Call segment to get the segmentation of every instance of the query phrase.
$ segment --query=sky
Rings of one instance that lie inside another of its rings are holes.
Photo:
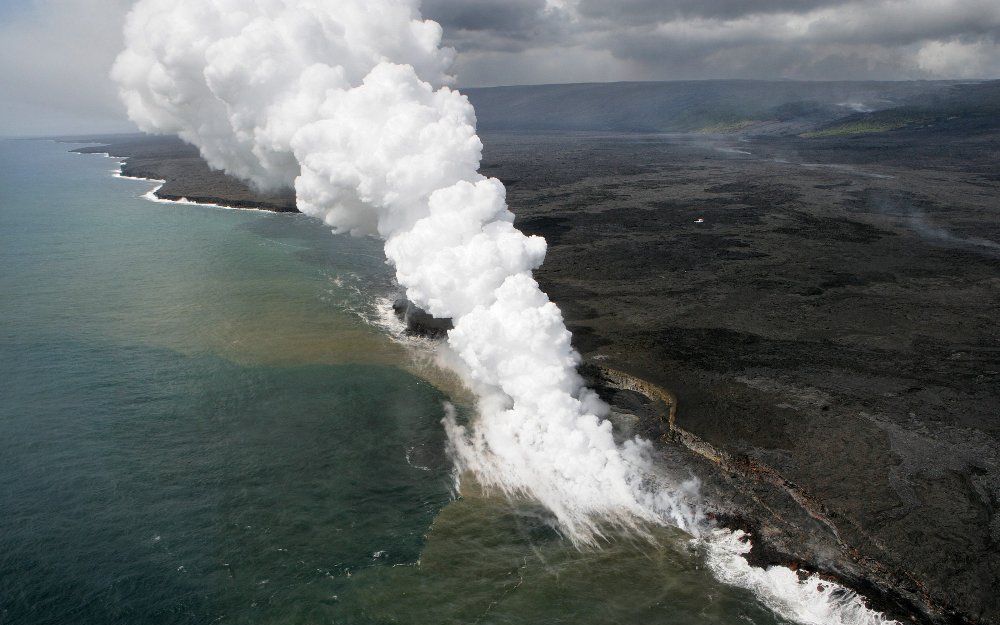
[[[423,14],[444,26],[445,43],[458,50],[455,71],[460,87],[567,82],[733,78],[827,80],[970,78],[1000,78],[1000,0],[423,0]],[[121,45],[121,25],[132,0],[0,0],[0,135],[95,133],[130,130],[107,73]]]

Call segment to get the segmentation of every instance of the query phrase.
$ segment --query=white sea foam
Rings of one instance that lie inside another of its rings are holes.
[[[141,198],[154,203],[189,206],[195,206],[228,210],[242,211],[275,212],[264,209],[241,207],[235,207],[211,203],[199,202],[191,201],[186,198],[170,199],[161,197],[157,194],[162,187],[166,184],[166,180],[147,178],[130,175],[124,175],[119,167],[118,171],[112,171],[112,176],[124,180],[132,180],[142,182],[154,183],[155,186],[140,196]],[[121,165],[126,164],[122,160]]]
[[[838,584],[824,580],[814,574],[802,579],[791,569],[781,566],[764,568],[751,566],[744,557],[752,548],[744,532],[716,529],[695,541],[706,550],[708,566],[720,581],[753,592],[761,602],[783,617],[807,625],[887,625],[899,623],[867,607],[862,597]]]

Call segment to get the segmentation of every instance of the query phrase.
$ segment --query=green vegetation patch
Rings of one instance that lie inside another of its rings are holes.
[[[865,120],[836,125],[825,129],[804,133],[799,136],[806,138],[813,138],[865,134],[884,132],[898,129],[907,126],[908,122],[900,120],[893,121],[885,120]]]
[[[740,119],[742,120],[723,121],[712,123],[701,128],[696,132],[710,134],[724,134],[737,132],[745,129],[759,123],[757,120],[749,119]]]
[[[847,119],[836,124],[800,135],[805,138],[812,138],[841,136],[887,132],[911,126],[932,123],[935,119],[934,115],[924,114],[901,107],[897,109],[890,109]]]

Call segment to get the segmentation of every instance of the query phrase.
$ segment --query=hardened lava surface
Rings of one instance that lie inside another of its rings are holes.
[[[927,607],[929,618],[942,621],[1000,623],[1000,462],[1000,330],[997,323],[1000,304],[1000,134],[950,132],[945,128],[827,139],[558,134],[487,134],[485,172],[504,180],[520,228],[547,237],[550,250],[537,280],[561,307],[585,360],[624,371],[670,390],[677,398],[676,426],[737,461],[745,476],[776,476],[810,505],[839,551],[820,555],[827,569],[860,571],[861,581],[890,586]]]
[[[805,564],[833,575],[890,607],[914,605],[918,619],[943,623],[1000,623],[1000,328],[1000,132],[979,118],[975,125],[961,118],[926,128],[826,138],[568,133],[485,133],[484,173],[502,179],[519,228],[547,238],[550,251],[536,278],[562,310],[586,363],[616,370],[670,391],[677,401],[674,436],[636,392],[618,392],[627,409],[647,417],[636,431],[661,440],[664,462],[682,462],[703,477],[707,497],[731,502],[719,520],[754,531],[757,563]],[[194,150],[175,139],[128,136],[93,139],[108,146],[81,149],[127,157],[124,174],[166,180],[161,197],[279,210],[295,210],[290,190],[265,196],[206,166]],[[677,439],[696,444],[701,454],[679,453]]]

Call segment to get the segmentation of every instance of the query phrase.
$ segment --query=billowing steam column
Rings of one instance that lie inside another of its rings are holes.
[[[112,70],[131,118],[146,132],[175,134],[198,147],[209,164],[264,188],[295,184],[299,209],[323,220],[337,231],[380,235],[408,299],[437,317],[453,317],[455,326],[447,338],[464,377],[480,398],[479,417],[471,429],[448,425],[460,468],[474,471],[485,485],[536,498],[552,511],[568,535],[579,543],[593,542],[603,521],[630,525],[639,520],[671,522],[692,530],[692,512],[651,481],[646,442],[634,441],[618,447],[603,416],[606,409],[575,372],[579,361],[559,311],[531,277],[547,250],[543,238],[526,236],[514,228],[502,183],[478,174],[482,145],[475,131],[475,112],[466,97],[444,86],[454,52],[440,46],[441,27],[420,18],[417,0],[140,0],[127,18],[126,46]]]

